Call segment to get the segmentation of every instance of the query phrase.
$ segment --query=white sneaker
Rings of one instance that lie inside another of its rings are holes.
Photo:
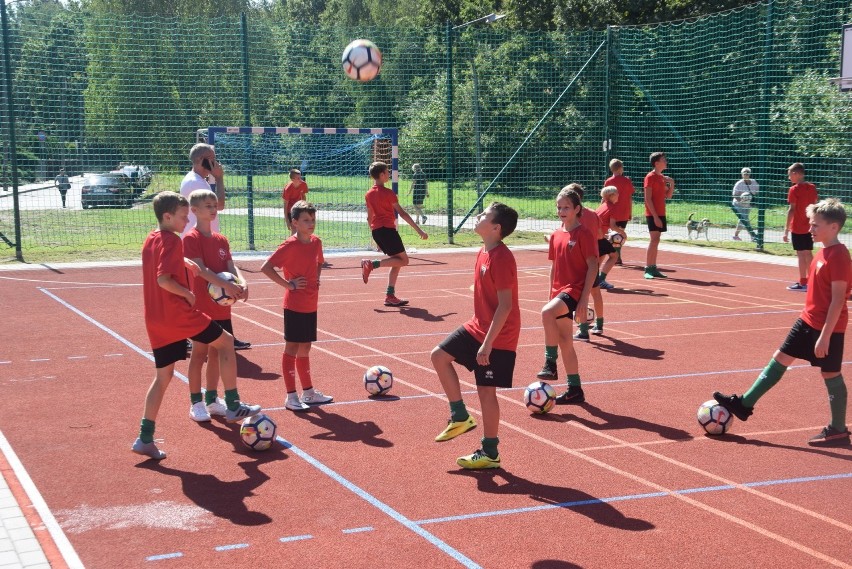
[[[302,402],[298,397],[292,398],[288,397],[285,403],[285,408],[292,411],[299,412],[308,410],[310,407]]]
[[[227,412],[227,408],[223,399],[218,397],[215,402],[206,405],[206,409],[210,416],[225,416]]]
[[[302,399],[302,403],[309,405],[318,405],[325,404],[329,403],[333,401],[333,397],[324,394],[316,389],[312,389],[312,392],[309,394],[303,392]]]
[[[189,414],[191,419],[197,422],[206,422],[211,421],[211,417],[206,407],[203,402],[196,403],[192,404],[190,410]]]

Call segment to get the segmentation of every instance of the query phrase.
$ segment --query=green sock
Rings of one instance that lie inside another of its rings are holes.
[[[600,272],[599,277],[600,275],[600,280],[602,281],[606,279],[607,273],[603,272]]]
[[[558,346],[545,346],[545,356],[546,360],[554,361],[558,359]]]
[[[462,399],[458,401],[453,401],[449,402],[451,415],[451,420],[454,422],[459,422],[467,420],[469,416],[464,403]]]
[[[589,327],[588,322],[583,322],[578,325],[579,327],[579,333],[582,335],[587,335],[588,333]]]
[[[205,393],[205,404],[208,405],[213,403],[216,402],[217,398],[218,398],[218,394],[216,390],[207,390]]]
[[[373,259],[372,264],[373,269],[377,269],[380,268],[380,260],[374,260]]]
[[[597,317],[595,321],[595,326],[599,329],[603,329],[604,325],[604,318],[602,317]]]
[[[645,273],[652,273],[655,269],[656,267],[653,265],[649,265],[645,267]]]
[[[395,287],[393,286],[388,286],[386,292],[387,295],[389,296],[394,295],[395,291]]]
[[[842,432],[846,430],[847,389],[842,374],[833,378],[825,379],[825,383],[829,396],[829,401],[831,413],[831,426]]]
[[[773,358],[764,369],[751,387],[742,397],[742,403],[747,407],[754,407],[757,401],[774,386],[776,385],[788,368],[782,365]]]
[[[225,390],[224,394],[225,394],[226,407],[230,410],[233,411],[239,408],[240,400],[237,388],[231,390]]]
[[[568,374],[567,378],[567,382],[569,386],[577,386],[577,387],[581,386],[580,374]]]
[[[190,393],[191,404],[200,403],[203,399],[202,393],[198,392],[200,393]]]
[[[489,438],[484,436],[481,440],[483,452],[492,459],[496,459],[499,455],[497,448],[499,441],[499,437]]]
[[[153,442],[153,437],[155,429],[155,421],[149,420],[144,418],[141,420],[139,437],[143,443],[149,443]]]

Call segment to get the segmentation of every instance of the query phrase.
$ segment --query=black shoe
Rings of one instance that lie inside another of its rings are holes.
[[[577,404],[585,402],[584,392],[580,386],[569,386],[566,392],[557,397],[555,401],[557,405]]]
[[[192,349],[192,341],[188,339],[186,341],[186,350],[188,354],[191,353]]]
[[[538,373],[536,377],[541,380],[549,380],[553,381],[558,379],[556,361],[554,360],[546,359],[542,370]]]
[[[745,422],[753,413],[753,408],[745,406],[742,402],[742,398],[734,394],[729,396],[718,392],[714,392],[713,397],[719,404],[739,419]]]
[[[234,349],[237,350],[243,350],[248,349],[252,346],[250,342],[244,342],[234,338]]]
[[[844,431],[839,431],[830,425],[823,428],[823,429],[820,433],[809,439],[808,443],[810,446],[825,447],[829,447],[850,446],[850,433],[848,429]]]

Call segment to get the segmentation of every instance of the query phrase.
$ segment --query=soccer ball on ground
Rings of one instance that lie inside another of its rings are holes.
[[[373,395],[383,395],[389,392],[393,385],[393,377],[391,371],[387,368],[383,366],[372,366],[364,373],[364,386],[367,392]]]
[[[729,431],[734,422],[734,418],[730,412],[719,404],[714,400],[710,400],[701,404],[697,412],[697,419],[699,424],[703,427],[707,434],[714,435],[721,435]]]
[[[374,43],[369,40],[363,39],[358,39],[351,42],[345,49],[342,56],[342,62],[343,70],[348,77],[357,81],[366,82],[375,78],[379,73],[382,62],[382,55],[380,50]]]
[[[207,288],[210,297],[218,304],[224,306],[228,306],[232,305],[236,302],[236,298],[229,296],[224,289],[212,283],[208,283]],[[216,275],[223,279],[234,283],[238,285],[243,285],[243,282],[236,276],[228,272],[222,272]]]
[[[269,449],[272,445],[276,437],[276,424],[271,418],[264,414],[260,414],[253,417],[249,417],[243,420],[240,429],[240,436],[243,443],[253,450],[260,451]]]
[[[530,384],[525,390],[523,398],[525,406],[533,413],[538,414],[544,414],[550,411],[555,404],[556,396],[556,391],[551,385],[545,382],[536,381]]]

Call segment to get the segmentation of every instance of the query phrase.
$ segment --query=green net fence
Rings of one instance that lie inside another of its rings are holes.
[[[522,230],[545,231],[555,227],[553,197],[564,184],[577,181],[587,187],[587,204],[594,206],[611,158],[621,158],[637,189],[632,233],[643,235],[641,189],[651,151],[666,151],[677,191],[667,210],[672,237],[686,236],[684,225],[689,214],[711,220],[711,240],[730,240],[737,220],[731,206],[733,186],[746,166],[761,186],[750,210],[751,240],[779,241],[784,222],[788,164],[802,161],[821,195],[852,199],[852,98],[827,81],[838,74],[840,30],[852,17],[849,0],[789,1],[765,2],[688,22],[573,32],[519,32],[499,23],[423,30],[407,28],[343,29],[281,21],[263,13],[216,19],[115,18],[53,3],[12,4],[4,46],[9,52],[14,114],[8,112],[6,73],[1,74],[0,247],[9,256],[58,251],[76,257],[134,256],[154,221],[149,201],[157,191],[176,190],[190,166],[187,155],[202,129],[218,126],[397,129],[400,202],[411,212],[412,163],[420,163],[429,182],[424,209],[427,231],[448,237],[471,222],[468,216],[493,199],[507,202],[520,210]],[[251,168],[223,156],[228,196],[221,227],[235,250],[271,250],[286,236],[280,194],[290,168],[302,165],[300,153],[265,159]],[[368,247],[361,197],[371,183],[365,174],[347,174],[332,184],[320,184],[310,198],[320,203],[319,233],[330,250]],[[363,84],[348,80],[339,68],[342,50],[355,37],[368,37],[383,49],[384,63],[379,79]],[[112,207],[83,207],[81,189],[90,174],[125,176],[130,187]],[[64,207],[54,179],[64,167],[72,183]],[[372,146],[358,163],[386,156]],[[13,160],[19,176],[17,200],[11,190]],[[17,152],[11,152],[12,118]]]

